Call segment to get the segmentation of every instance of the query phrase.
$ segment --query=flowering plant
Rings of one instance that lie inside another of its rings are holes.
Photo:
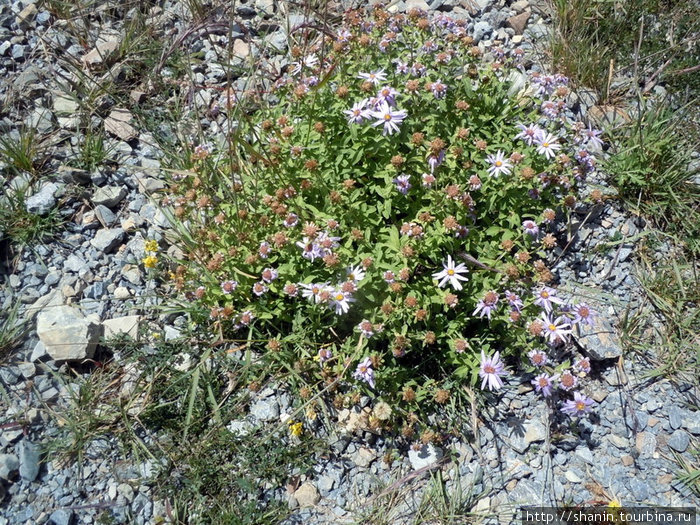
[[[596,131],[565,119],[567,79],[558,75],[526,74],[521,53],[475,47],[463,21],[413,10],[407,15],[391,15],[378,7],[368,19],[351,10],[337,36],[305,51],[292,49],[296,65],[273,86],[276,103],[257,111],[247,128],[240,122],[238,151],[214,147],[193,161],[192,174],[179,177],[165,203],[173,206],[175,215],[190,225],[194,242],[188,256],[194,264],[176,269],[175,282],[222,338],[244,340],[274,362],[284,362],[318,386],[350,385],[350,397],[358,389],[391,402],[396,414],[409,414],[430,400],[443,404],[453,386],[468,382],[494,391],[509,381],[502,359],[547,362],[545,347],[566,343],[574,323],[585,321],[580,306],[567,308],[550,284],[547,253],[557,242],[553,234],[558,209],[575,206],[575,188],[595,167],[594,153],[601,145]],[[543,373],[534,386],[544,395],[549,395],[557,378]],[[235,167],[232,173],[223,172],[227,162]]]

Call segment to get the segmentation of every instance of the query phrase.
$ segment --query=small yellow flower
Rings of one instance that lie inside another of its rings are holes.
[[[145,257],[142,261],[143,263],[146,268],[155,268],[156,265],[158,260],[156,256],[150,255]]]
[[[152,252],[157,252],[158,250],[158,244],[156,240],[150,240],[145,243],[145,251]]]
[[[161,335],[159,332],[152,332],[151,335],[152,338],[155,339],[160,339]]]
[[[290,432],[293,436],[298,437],[302,435],[303,431],[303,424],[302,422],[299,422],[295,423],[290,423],[289,428]]]

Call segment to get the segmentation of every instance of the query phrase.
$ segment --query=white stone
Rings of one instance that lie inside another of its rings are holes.
[[[298,503],[300,507],[311,507],[316,505],[320,500],[320,496],[317,489],[313,484],[309,482],[305,482],[295,491],[294,496]]]
[[[77,309],[66,305],[54,306],[50,306],[41,311],[37,318],[37,333],[47,352],[54,360],[59,361],[79,360],[91,358],[102,334],[102,327],[94,316],[86,317]]]
[[[422,445],[420,449],[416,451],[411,448],[408,453],[409,460],[413,469],[416,470],[426,467],[435,463],[444,455],[441,449],[431,444],[426,445]]]
[[[120,334],[125,334],[135,340],[138,338],[138,332],[140,320],[140,316],[136,315],[126,316],[111,319],[103,321],[104,331],[104,337],[107,338],[118,336]]]

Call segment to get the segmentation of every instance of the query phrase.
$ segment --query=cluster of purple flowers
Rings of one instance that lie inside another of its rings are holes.
[[[302,256],[307,259],[313,262],[315,259],[324,257],[333,254],[333,250],[339,246],[340,237],[332,236],[328,232],[324,231],[317,235],[313,240],[308,237],[303,237],[302,240],[297,242],[296,245],[303,250]]]

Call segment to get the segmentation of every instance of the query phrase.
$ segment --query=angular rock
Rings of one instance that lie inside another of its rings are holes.
[[[507,19],[506,24],[514,30],[516,35],[523,35],[524,31],[530,16],[530,11],[526,11],[511,17]]]
[[[90,244],[95,248],[106,254],[110,253],[121,244],[125,232],[120,228],[105,228],[98,231],[93,239],[90,240]]]
[[[431,444],[422,445],[420,449],[418,450],[409,449],[408,456],[410,462],[413,469],[416,470],[426,467],[435,463],[443,457],[443,452],[440,448]]]
[[[42,186],[41,190],[26,200],[26,208],[29,213],[40,215],[46,215],[56,204],[56,194],[60,191],[61,187],[55,183],[51,182]]]
[[[104,333],[104,337],[108,338],[116,336],[120,334],[125,334],[136,340],[138,337],[138,332],[140,320],[140,316],[136,315],[126,316],[110,319],[103,321]]]
[[[119,42],[116,40],[109,40],[99,44],[88,53],[82,57],[82,61],[89,66],[99,66],[113,54],[119,48]]]
[[[616,358],[622,355],[622,343],[617,332],[598,310],[599,314],[593,317],[593,327],[583,323],[577,323],[576,328],[572,334],[577,343],[582,347],[593,360],[600,360]]]
[[[25,439],[19,443],[19,472],[22,479],[31,482],[35,480],[38,474],[40,466],[40,450],[38,445]]]
[[[425,0],[406,0],[405,4],[407,13],[413,9],[419,9],[426,12],[429,11],[430,8],[428,4]]]
[[[669,439],[667,443],[670,448],[678,452],[682,453],[686,451],[689,445],[689,438],[688,434],[684,431],[680,430],[675,430]]]
[[[128,193],[127,189],[123,186],[119,187],[115,186],[105,186],[97,189],[91,199],[94,205],[102,205],[108,208],[112,208],[124,199]]]
[[[353,457],[353,461],[357,466],[363,468],[367,468],[377,457],[377,453],[368,448],[363,446],[357,452]]]
[[[57,170],[59,177],[66,183],[86,185],[91,183],[90,173],[88,171],[71,167],[72,166],[62,165]]]
[[[51,522],[55,525],[70,525],[73,520],[73,511],[69,509],[58,509],[51,514],[49,518]]]
[[[114,109],[104,121],[104,126],[105,130],[123,141],[127,142],[137,137],[138,133],[134,127],[130,123],[133,117],[130,112],[124,109]]]
[[[17,471],[19,467],[19,460],[17,456],[13,454],[0,454],[0,478],[8,481],[12,479]]]
[[[241,39],[237,39],[234,43],[233,48],[233,55],[241,59],[245,59],[249,56],[250,52],[250,47],[248,43]]]
[[[54,93],[53,106],[54,112],[58,115],[64,116],[67,115],[74,115],[78,111],[79,107],[78,102],[74,99],[62,93]]]
[[[91,358],[102,334],[102,326],[93,318],[86,318],[78,309],[65,305],[59,306],[50,306],[41,311],[37,317],[37,333],[48,354],[56,361],[67,361]]]
[[[101,205],[97,205],[95,208],[95,217],[99,220],[103,227],[110,227],[114,225],[117,221],[117,217],[115,213],[111,211],[108,207]]]
[[[317,489],[311,482],[305,482],[294,492],[294,496],[297,502],[300,507],[311,507],[316,505],[321,499]]]

